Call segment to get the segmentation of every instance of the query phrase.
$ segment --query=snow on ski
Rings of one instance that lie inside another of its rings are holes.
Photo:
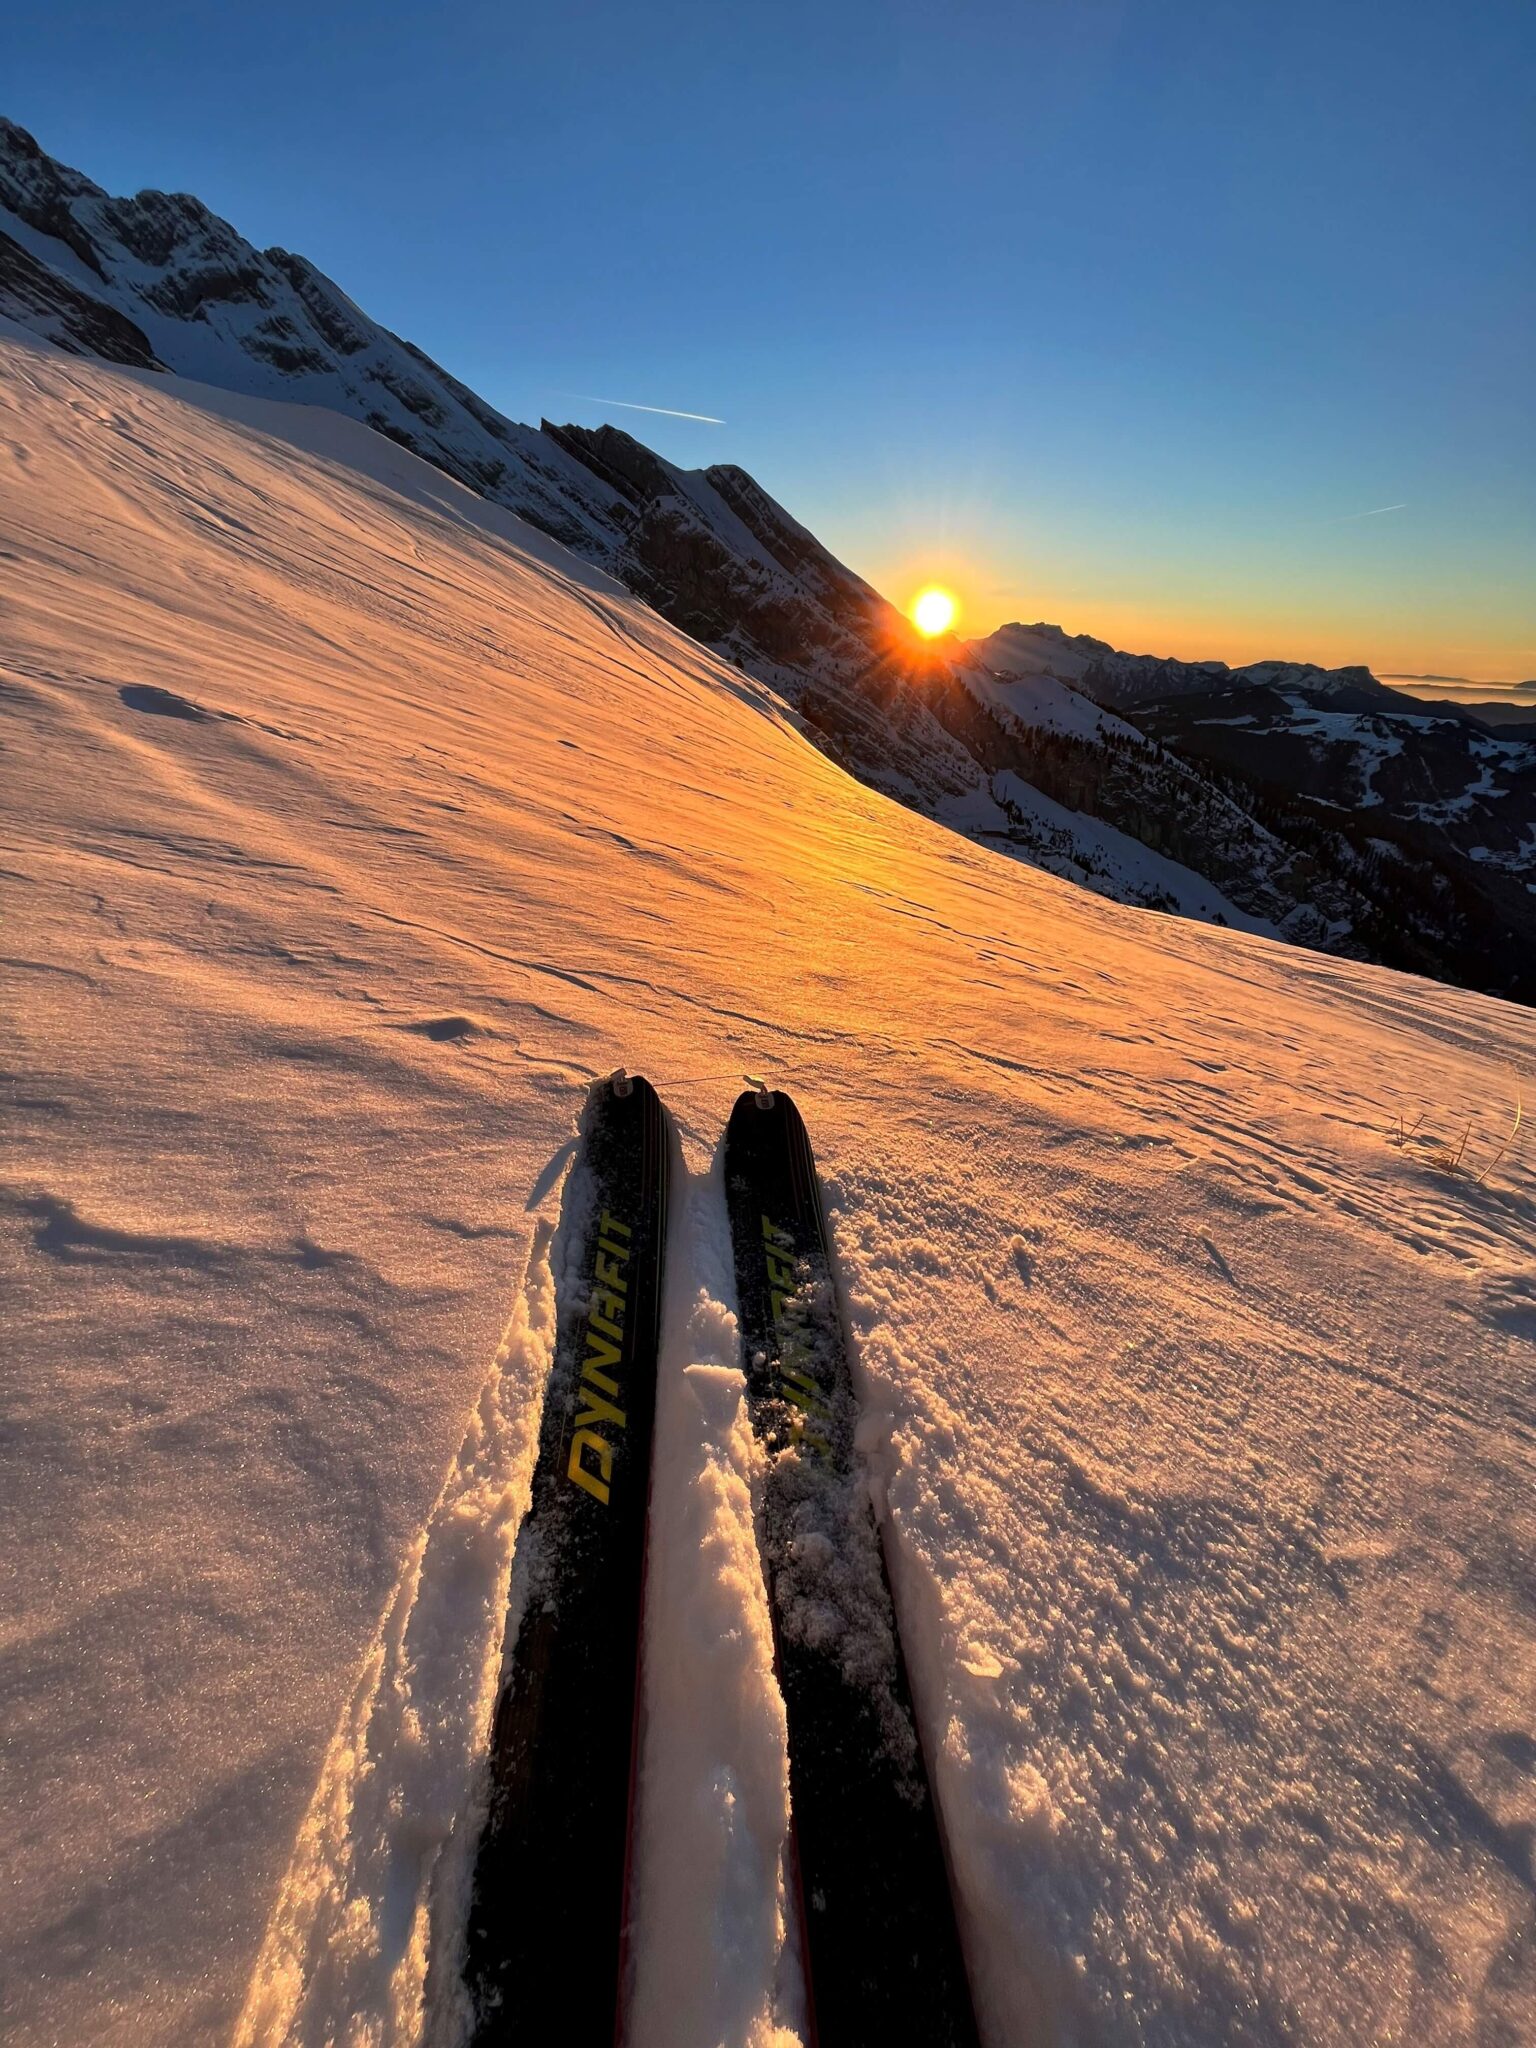
[[[857,1405],[811,1146],[800,1114],[788,1095],[763,1089],[744,1093],[734,1107],[725,1140],[725,1171],[749,1409],[769,1454],[761,1534],[788,1725],[793,1845],[800,1895],[813,2039],[824,2048],[913,2040],[939,2048],[975,2048],[977,2036],[940,1833],[917,1731],[880,1539],[854,1450]]]
[[[531,1500],[513,1571],[513,1614],[523,1595],[492,1724],[489,1807],[476,1859],[464,1973],[474,2012],[473,2041],[483,2047],[540,2033],[557,2017],[561,2042],[613,2048],[622,1997],[644,1566],[670,1158],[667,1116],[649,1082],[620,1075],[596,1085],[583,1120],[584,1151],[566,1194],[567,1242],[554,1363],[546,1395]]]

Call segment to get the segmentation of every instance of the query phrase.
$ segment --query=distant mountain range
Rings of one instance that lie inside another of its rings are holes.
[[[1503,683],[1492,683],[1440,675],[1391,673],[1381,679],[1419,702],[1452,706],[1480,718],[1489,725],[1536,722],[1536,679]]]
[[[1383,676],[1382,680],[1392,683],[1421,682],[1447,685],[1457,690],[1470,692],[1491,691],[1497,694],[1505,694],[1517,691],[1536,691],[1536,679],[1507,682],[1481,682],[1474,679],[1430,673],[1394,672]]]
[[[192,197],[152,192],[116,199],[44,153],[23,129],[0,119],[0,318],[67,351],[249,394],[327,407],[365,422],[605,568],[703,643],[771,685],[795,708],[810,738],[864,780],[961,831],[1122,900],[1283,935],[1304,944],[1536,1001],[1536,710],[1499,703],[1497,721],[1456,704],[1413,706],[1366,670],[1267,660],[1240,668],[1131,654],[1051,625],[1011,625],[976,643],[919,644],[903,616],[735,466],[681,471],[617,428],[511,422],[414,347],[374,322],[305,259],[280,249],[258,251]]]

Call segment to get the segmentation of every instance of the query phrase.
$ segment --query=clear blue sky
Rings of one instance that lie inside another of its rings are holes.
[[[900,600],[929,575],[958,587],[972,628],[1043,616],[1141,648],[1240,659],[1278,653],[1492,677],[1536,674],[1536,11],[1527,0],[1289,0],[906,4],[501,4],[78,5],[11,9],[0,31],[0,107],[109,190],[191,189],[254,241],[302,250],[356,298],[515,417],[600,418],[579,393],[718,414],[725,427],[611,412],[675,461],[739,461],[855,566]]]

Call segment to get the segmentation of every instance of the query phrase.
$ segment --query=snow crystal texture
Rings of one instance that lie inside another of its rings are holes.
[[[784,1902],[784,1729],[753,1537],[756,1454],[743,1423],[715,1147],[744,1070],[789,1085],[812,1126],[853,1321],[870,1465],[988,2044],[1517,2043],[1533,2036],[1535,1186],[1521,1143],[1492,1163],[1536,1044],[1531,1014],[1478,996],[1119,906],[976,845],[856,784],[806,743],[776,700],[549,541],[358,425],[0,341],[5,1147],[0,1164],[0,1267],[10,1344],[0,1494],[6,1629],[0,1648],[0,2030],[12,2042],[431,2039],[499,1639],[498,1590],[525,1500],[550,1315],[548,1229],[588,1080],[620,1063],[653,1077],[678,1119],[684,1172],[663,1343],[637,1865],[634,2039],[689,2048],[798,2039],[804,2016]]]

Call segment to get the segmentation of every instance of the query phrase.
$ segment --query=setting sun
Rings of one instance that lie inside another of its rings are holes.
[[[926,637],[933,637],[948,630],[955,620],[958,609],[957,602],[952,593],[940,587],[930,586],[920,592],[910,606],[909,616],[919,632]]]

